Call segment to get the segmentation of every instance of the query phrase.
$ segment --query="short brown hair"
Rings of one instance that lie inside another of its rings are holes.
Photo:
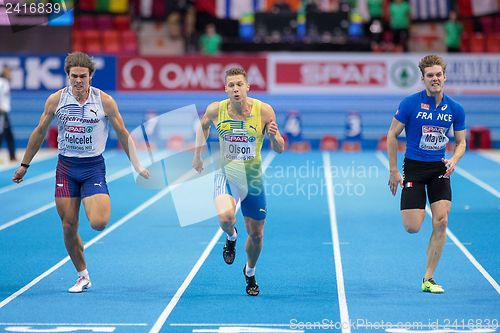
[[[238,66],[232,67],[225,71],[225,81],[229,76],[242,75],[243,75],[246,81],[247,79],[247,74],[245,70],[241,67]]]
[[[68,54],[68,55],[65,59],[64,70],[69,76],[69,72],[72,67],[81,67],[88,68],[90,73],[91,77],[95,71],[95,63],[93,62],[93,58],[86,54],[87,53],[79,52],[75,52]]]
[[[442,57],[441,57],[437,55],[427,55],[420,60],[419,64],[419,68],[422,74],[423,77],[425,73],[424,69],[428,67],[431,67],[435,65],[441,66],[443,70],[443,74],[445,74],[446,68],[446,64]]]

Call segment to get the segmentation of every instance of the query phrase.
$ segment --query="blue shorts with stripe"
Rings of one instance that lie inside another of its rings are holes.
[[[216,173],[214,179],[214,198],[224,194],[232,195],[236,200],[236,201],[241,200],[241,209],[243,216],[258,220],[265,220],[266,216],[266,198],[262,179],[256,179],[250,180],[246,186],[234,184],[228,180],[226,175],[221,171]]]
[[[109,194],[105,177],[106,175],[104,159],[102,155],[91,157],[84,157],[82,158],[59,155],[56,173],[56,178],[55,197],[78,197],[83,198],[97,194]]]

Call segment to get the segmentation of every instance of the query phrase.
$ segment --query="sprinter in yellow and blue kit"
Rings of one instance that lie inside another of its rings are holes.
[[[392,121],[388,134],[388,151],[390,166],[390,176],[388,184],[391,192],[395,195],[398,185],[402,188],[401,203],[401,211],[404,228],[410,233],[415,233],[419,231],[425,217],[426,191],[432,213],[432,232],[427,251],[426,271],[422,283],[422,291],[433,293],[444,293],[444,288],[433,280],[433,275],[441,256],[446,239],[446,231],[448,220],[448,215],[451,208],[451,192],[450,177],[455,169],[455,165],[464,154],[466,147],[466,138],[465,115],[463,107],[452,98],[444,94],[443,88],[446,80],[446,64],[441,57],[434,55],[429,55],[422,58],[419,65],[425,90],[407,97],[402,101]],[[397,165],[397,137],[405,128],[407,143],[403,168],[403,178],[400,174]],[[446,147],[449,141],[448,134],[452,124],[455,138],[455,149],[451,158],[445,159]]]
[[[267,133],[272,149],[280,154],[284,149],[284,140],[278,129],[275,113],[271,106],[258,100],[247,96],[249,89],[246,72],[241,67],[234,67],[225,72],[225,89],[228,99],[210,104],[201,120],[201,126],[197,132],[195,154],[193,160],[193,168],[199,172],[203,171],[203,162],[201,156],[202,148],[207,137],[212,122],[218,131],[220,147],[220,168],[215,175],[214,201],[218,215],[220,226],[226,234],[226,240],[223,250],[223,259],[228,264],[232,264],[235,258],[238,233],[235,227],[236,221],[235,213],[237,200],[241,200],[241,208],[248,234],[246,245],[247,259],[243,272],[246,282],[246,294],[253,296],[258,296],[260,290],[255,277],[256,264],[263,246],[263,233],[266,216],[266,204],[261,162],[261,149],[265,132]]]

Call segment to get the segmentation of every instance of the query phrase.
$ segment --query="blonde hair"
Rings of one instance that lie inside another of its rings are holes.
[[[425,73],[424,69],[428,67],[431,67],[435,65],[441,66],[443,70],[443,74],[445,74],[446,68],[446,64],[442,57],[441,57],[437,55],[427,55],[421,59],[418,66],[421,72],[421,73],[423,77]]]

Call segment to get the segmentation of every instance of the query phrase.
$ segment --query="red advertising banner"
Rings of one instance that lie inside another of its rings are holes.
[[[268,86],[267,71],[267,61],[266,57],[227,56],[209,57],[185,56],[187,57],[118,57],[118,89],[122,91],[223,91],[225,70],[238,64],[246,70],[249,83],[252,91],[267,91]]]
[[[365,59],[361,61],[344,61],[340,60],[324,61],[306,61],[308,62],[285,61],[276,63],[276,84],[286,84],[306,86],[354,86],[358,87],[369,86],[384,86],[388,83],[386,74],[387,70],[385,62],[375,62]]]

